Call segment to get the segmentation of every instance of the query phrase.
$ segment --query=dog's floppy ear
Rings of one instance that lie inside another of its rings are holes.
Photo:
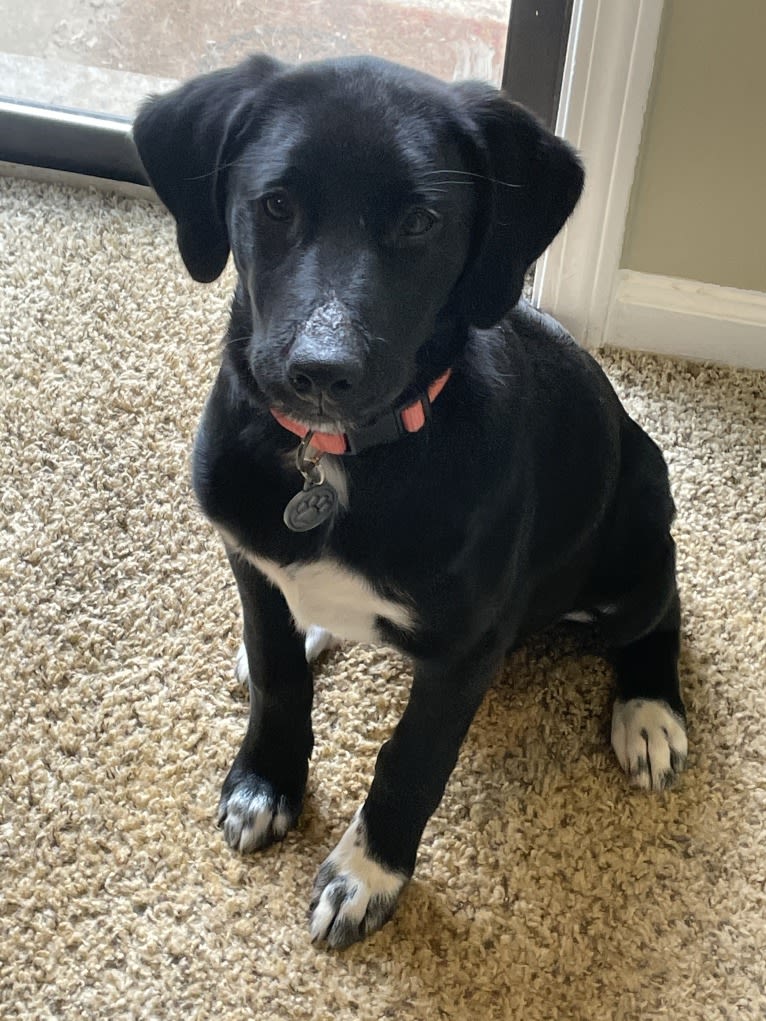
[[[217,71],[195,78],[167,94],[149,98],[140,109],[133,126],[133,137],[150,181],[161,199],[176,219],[178,245],[186,267],[196,281],[209,282],[217,278],[225,267],[229,252],[229,241],[225,218],[225,190],[226,166],[235,158],[244,123],[250,123],[257,109],[259,94],[265,86],[285,65],[266,56],[255,56],[232,68]]]
[[[461,285],[465,310],[470,321],[480,328],[487,328],[496,323],[519,300],[526,271],[558,233],[578,201],[584,182],[583,167],[571,146],[551,132],[531,113],[492,88],[474,83],[456,86],[470,120],[483,172],[489,180],[482,189],[484,201],[480,205],[478,225],[483,234],[475,249],[476,254]]]

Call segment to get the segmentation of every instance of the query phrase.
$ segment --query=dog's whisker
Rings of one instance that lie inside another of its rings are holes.
[[[224,347],[235,347],[241,344],[247,343],[250,338],[250,334],[246,335],[227,337],[224,340]]]
[[[439,181],[438,184],[453,186],[460,185],[471,187],[475,187],[475,182],[471,181],[457,180],[446,180],[442,181]],[[433,189],[433,184],[429,183],[428,187],[429,191]]]
[[[445,179],[447,183],[461,183],[456,180],[451,180],[452,177],[469,177],[475,180],[495,184],[504,187],[512,188],[516,189],[525,187],[523,184],[504,181],[491,177],[473,172],[457,170],[446,170],[440,170],[426,171],[423,176],[434,177],[441,175],[445,175]]]
[[[199,175],[187,176],[183,179],[186,181],[198,181],[213,177],[221,171],[238,165],[243,162],[241,158],[229,162],[216,165],[213,169],[205,173]]]
[[[480,176],[473,172],[465,171],[452,168],[442,168],[433,170],[423,171],[424,176],[452,175],[457,176]]]

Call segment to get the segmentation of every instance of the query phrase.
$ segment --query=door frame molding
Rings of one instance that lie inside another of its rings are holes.
[[[586,183],[583,197],[571,218],[536,266],[532,301],[561,321],[581,343],[592,347],[602,345],[609,310],[616,290],[626,222],[652,78],[664,4],[662,0],[575,0],[567,49],[556,129],[580,151],[586,168]]]

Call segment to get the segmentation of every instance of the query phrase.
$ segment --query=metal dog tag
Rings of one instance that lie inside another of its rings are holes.
[[[298,493],[289,501],[284,510],[283,517],[284,523],[291,531],[300,532],[312,530],[331,518],[335,513],[338,501],[336,490],[327,482],[312,482],[307,479],[303,490]]]
[[[305,532],[317,527],[334,516],[338,505],[338,496],[333,486],[325,481],[324,473],[319,464],[322,454],[312,457],[308,456],[312,433],[307,433],[296,451],[296,467],[304,479],[303,490],[290,499],[283,512],[283,521],[290,530],[296,532]]]

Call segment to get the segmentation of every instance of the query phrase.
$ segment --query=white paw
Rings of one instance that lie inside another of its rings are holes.
[[[238,650],[235,662],[235,675],[237,680],[243,685],[247,685],[250,678],[248,658],[244,643],[242,643]]]
[[[306,661],[312,664],[324,651],[331,650],[340,646],[341,642],[326,629],[313,625],[306,631],[304,644]],[[247,685],[250,678],[249,664],[245,646],[243,642],[238,650],[235,662],[235,675],[240,684]]]
[[[305,636],[305,656],[308,663],[314,662],[324,651],[336,648],[341,644],[339,640],[328,631],[321,627],[316,625],[312,625],[307,630]]]
[[[391,871],[368,856],[366,832],[360,809],[338,844],[321,867],[315,881],[311,907],[310,929],[313,941],[324,940],[330,947],[343,948],[378,930],[392,915],[401,891],[408,880],[407,876],[399,872]]]
[[[298,812],[289,806],[286,798],[276,795],[270,784],[252,777],[238,784],[229,794],[225,791],[219,804],[218,825],[223,829],[225,838],[230,847],[244,854],[257,850],[283,838],[296,821]]]
[[[681,716],[673,711],[663,700],[634,698],[627,701],[616,700],[613,711],[611,741],[620,764],[634,785],[645,789],[662,790],[672,785],[685,766],[688,748],[685,722]]]

